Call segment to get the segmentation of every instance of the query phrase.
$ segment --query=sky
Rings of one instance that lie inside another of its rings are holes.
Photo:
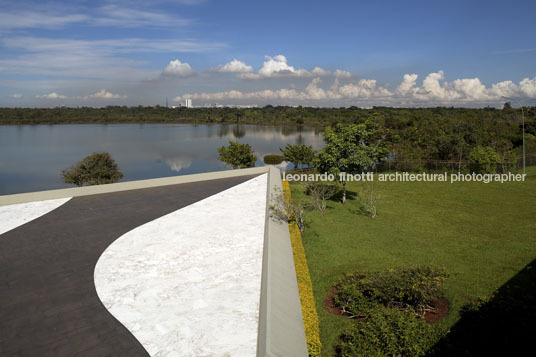
[[[155,0],[63,1],[0,1],[0,107],[28,107],[134,105],[166,105],[178,105],[191,98],[195,107],[210,104],[235,105],[299,105],[336,107],[353,105],[363,107],[384,105],[402,107],[452,106],[467,107],[500,106],[510,100],[514,106],[536,104],[536,2],[531,0],[487,1],[338,0],[322,1]]]

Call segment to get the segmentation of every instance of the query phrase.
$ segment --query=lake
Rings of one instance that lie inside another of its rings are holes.
[[[262,158],[267,154],[280,154],[279,149],[288,144],[301,144],[312,145],[314,150],[323,147],[321,129],[308,127],[210,124],[206,125],[174,124],[100,124],[82,125],[69,125],[0,126],[0,195],[73,187],[62,182],[61,171],[76,163],[86,156],[94,152],[109,152],[116,161],[124,175],[123,181],[128,181],[216,171],[229,169],[226,165],[219,161],[217,149],[231,140],[250,144],[257,155],[256,167],[264,165]]]

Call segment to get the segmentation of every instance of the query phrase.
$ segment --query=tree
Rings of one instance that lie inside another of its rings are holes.
[[[241,144],[233,141],[229,141],[230,146],[223,146],[218,148],[219,156],[219,160],[225,163],[230,166],[234,169],[246,168],[254,166],[257,158],[254,154],[250,145],[248,144]]]
[[[332,128],[328,127],[324,132],[325,149],[320,150],[315,161],[315,165],[319,171],[335,175],[338,179],[340,173],[353,174],[358,174],[366,170],[371,170],[375,164],[382,162],[387,158],[388,153],[388,149],[381,132],[379,125],[371,120],[368,120],[363,123],[344,126],[339,124]],[[346,203],[346,179],[341,180],[343,188],[342,204]]]
[[[469,155],[469,161],[471,162],[474,173],[495,173],[497,165],[501,162],[501,157],[492,147],[488,146],[475,146],[471,151]]]
[[[74,184],[79,187],[85,185],[96,185],[112,183],[119,181],[123,177],[123,173],[119,171],[118,166],[109,153],[105,152],[101,153],[94,153],[86,157],[76,164],[62,171],[63,181],[66,183]]]
[[[292,162],[295,169],[302,165],[312,165],[314,158],[314,151],[311,146],[307,146],[303,144],[299,145],[293,145],[287,144],[284,150],[280,148],[280,150],[283,154],[285,161]]]

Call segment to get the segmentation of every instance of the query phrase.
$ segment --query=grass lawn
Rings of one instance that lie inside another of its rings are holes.
[[[338,337],[344,328],[354,322],[348,319],[331,315],[324,310],[323,301],[330,288],[347,272],[359,270],[383,270],[394,266],[433,265],[445,267],[450,274],[443,288],[452,308],[449,316],[438,322],[446,327],[452,327],[459,318],[459,310],[468,300],[488,296],[514,276],[536,258],[536,168],[532,167],[527,170],[526,182],[490,183],[468,183],[374,182],[376,189],[382,197],[378,204],[378,216],[373,220],[360,213],[360,205],[354,194],[345,205],[330,200],[326,212],[309,211],[306,216],[306,229],[302,236],[309,266],[320,324],[323,356],[331,356]],[[293,199],[304,195],[302,185],[291,183]],[[348,183],[350,193],[358,191],[359,183]]]

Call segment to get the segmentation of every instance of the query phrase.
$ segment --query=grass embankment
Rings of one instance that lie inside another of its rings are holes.
[[[444,285],[444,291],[451,308],[450,315],[437,323],[449,329],[458,321],[461,307],[471,300],[488,296],[502,286],[536,258],[536,168],[532,167],[527,170],[526,182],[514,183],[459,183],[375,182],[375,187],[382,197],[377,206],[379,215],[373,220],[361,214],[359,201],[352,198],[358,190],[360,183],[349,183],[350,198],[345,205],[330,200],[325,214],[312,210],[306,217],[306,230],[302,236],[309,266],[320,324],[323,356],[332,356],[334,346],[340,333],[355,321],[330,314],[323,309],[323,302],[330,288],[347,272],[383,270],[393,267],[423,265],[444,266],[450,275]],[[298,198],[304,194],[301,184],[291,184],[293,197]]]

